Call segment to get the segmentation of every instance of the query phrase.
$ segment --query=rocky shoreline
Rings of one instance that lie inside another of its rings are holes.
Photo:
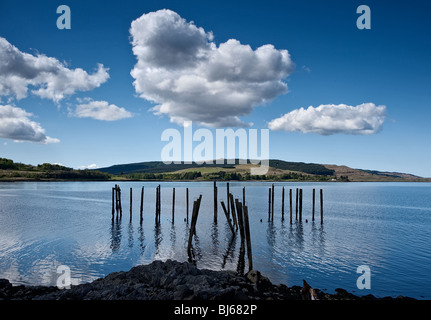
[[[218,271],[199,269],[192,263],[169,260],[164,262],[155,260],[152,264],[136,266],[128,271],[115,272],[89,283],[82,284],[61,290],[52,286],[13,286],[7,279],[0,279],[0,300],[378,300],[411,299],[402,296],[394,297],[377,298],[372,295],[356,296],[342,289],[336,289],[334,294],[325,293],[318,289],[313,289],[304,281],[303,287],[297,286],[289,287],[282,284],[274,285],[258,271],[253,270],[243,276],[230,271]]]

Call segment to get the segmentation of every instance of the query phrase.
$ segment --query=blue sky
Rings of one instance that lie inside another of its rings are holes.
[[[270,157],[284,160],[344,165],[356,168],[404,172],[431,177],[430,157],[431,75],[430,4],[423,1],[131,1],[0,1],[0,34],[5,48],[15,47],[14,54],[61,71],[52,75],[38,74],[38,83],[20,79],[28,91],[22,97],[12,90],[12,79],[10,54],[0,58],[0,128],[0,156],[19,162],[34,164],[46,162],[57,163],[76,168],[94,165],[101,167],[115,164],[157,160],[165,143],[159,138],[166,128],[183,129],[179,124],[182,120],[194,120],[194,127],[222,128],[253,123],[252,129],[270,129]],[[153,76],[174,81],[179,71],[187,69],[208,85],[200,89],[201,81],[193,89],[197,92],[193,97],[167,89],[161,92],[149,82]],[[210,43],[215,50],[206,50],[213,60],[190,71],[186,58],[174,50],[158,51],[168,40],[174,41],[180,50],[208,48]],[[371,30],[358,30],[356,8],[363,3],[371,8]],[[58,5],[67,4],[71,10],[71,30],[59,30],[56,25]],[[235,66],[240,72],[233,81],[233,74],[223,74],[225,66],[232,63],[237,56],[240,64],[249,59],[258,59],[255,68]],[[184,32],[169,40],[168,17],[182,21],[182,28],[191,32],[183,42]],[[220,107],[196,97],[206,98],[215,77],[218,76]],[[31,127],[40,135],[17,140],[18,125]],[[246,92],[240,100],[228,100],[233,89]],[[257,52],[263,45],[273,45],[260,61]],[[147,67],[159,67],[163,62],[163,73],[149,74]],[[81,70],[84,74],[82,83],[64,81],[76,78]],[[131,23],[144,15],[142,21],[131,34]],[[223,53],[241,52],[226,61],[222,61]],[[259,84],[254,92],[248,80],[251,76]],[[167,8],[174,13],[150,14]],[[141,56],[135,55],[133,49],[146,49]],[[60,99],[49,95],[53,92],[63,94]],[[274,119],[279,119],[280,125],[270,125]],[[282,58],[284,50],[288,50],[289,58]],[[151,108],[162,105],[158,114]],[[40,54],[53,59],[40,60]],[[201,106],[198,116],[193,110]],[[150,29],[156,33],[149,38]],[[364,122],[369,130],[360,127]],[[138,58],[142,65],[137,67]],[[179,59],[170,60],[173,55]]]

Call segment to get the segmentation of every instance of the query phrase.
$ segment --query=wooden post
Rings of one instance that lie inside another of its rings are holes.
[[[157,224],[159,223],[160,209],[160,185],[156,187],[156,209],[155,220]]]
[[[221,201],[222,208],[224,212],[229,226],[233,234],[235,234],[235,231],[232,224],[228,214],[227,211],[227,210],[223,201]]]
[[[173,193],[172,198],[173,196],[172,203],[172,223],[174,223],[174,219],[175,205],[175,188],[173,188]]]
[[[190,189],[186,188],[186,209],[187,223],[189,220],[189,190]]]
[[[285,189],[283,185],[282,192],[282,220],[284,220],[284,205],[285,193]]]
[[[302,221],[302,204],[303,194],[303,190],[302,187],[299,191],[299,220]]]
[[[200,196],[194,203],[193,207],[191,225],[189,231],[188,245],[187,250],[189,258],[189,262],[193,262],[193,257],[191,248],[192,246],[192,240],[193,236],[196,232],[196,224],[200,206],[200,203],[202,196],[201,194]]]
[[[247,253],[249,265],[249,271],[253,270],[252,253],[251,240],[250,236],[249,219],[248,214],[248,210],[247,206],[243,206],[243,210],[244,222],[245,232],[247,247]]]
[[[271,207],[271,219],[273,222],[274,218],[274,196],[275,192],[274,188],[274,184],[272,184],[272,198],[271,202],[272,200]]]
[[[321,220],[321,224],[323,224],[323,191],[324,190],[320,189],[320,210]]]
[[[214,181],[213,191],[214,193],[214,223],[217,223],[217,213],[218,215],[217,208],[218,210],[217,206],[218,204],[217,197],[217,190],[216,181]]]
[[[158,203],[159,201],[158,212],[158,223],[160,223],[161,219],[161,185],[159,185],[159,199]]]
[[[120,216],[120,220],[122,217],[122,211],[121,196],[121,189],[118,185],[118,198],[119,204]]]
[[[144,186],[142,186],[141,191],[140,209],[140,220],[142,223],[143,217],[143,213],[144,197]]]
[[[268,221],[270,221],[271,213],[271,188],[269,188],[268,201]]]
[[[290,224],[292,224],[292,210],[293,212],[292,207],[292,189],[289,190],[289,191],[290,211]]]
[[[157,224],[157,220],[158,206],[158,187],[156,187],[155,205],[155,221]]]
[[[230,215],[230,204],[229,193],[230,195],[229,188],[229,182],[227,182],[227,203],[228,215]]]
[[[235,212],[235,208],[234,199],[232,194],[229,194],[230,199],[231,207],[232,218],[234,223],[236,227],[237,230],[238,228],[238,222],[237,215],[238,217],[238,212]]]
[[[242,203],[244,207],[245,205],[245,187],[243,187],[243,200]]]
[[[119,196],[118,185],[115,185],[115,202],[116,212],[116,216],[118,219],[119,211]]]
[[[315,190],[313,187],[312,202],[312,221],[316,220],[315,219]]]
[[[112,220],[114,219],[115,209],[114,205],[115,199],[114,201],[115,197],[115,188],[112,188]]]
[[[298,188],[296,188],[296,218],[294,219],[298,220],[298,197],[299,195]]]
[[[130,220],[132,220],[132,188],[130,188]]]
[[[244,231],[244,224],[243,219],[242,206],[241,202],[238,201],[238,199],[235,199],[236,209],[238,219],[238,223],[240,232],[241,242],[241,247],[244,248],[244,242],[245,238]]]

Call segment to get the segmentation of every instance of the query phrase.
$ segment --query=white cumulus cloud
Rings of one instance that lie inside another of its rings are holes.
[[[287,50],[277,50],[271,44],[264,45],[254,50],[248,45],[241,44],[238,40],[232,39],[218,45],[214,41],[213,34],[184,19],[173,11],[165,9],[143,15],[132,22],[130,32],[132,39],[133,52],[137,58],[137,63],[131,71],[136,92],[143,98],[156,103],[152,111],[156,114],[169,116],[171,121],[183,125],[184,121],[193,121],[208,127],[249,126],[238,117],[250,114],[255,106],[263,104],[287,92],[287,85],[283,80],[294,70],[294,65]]]
[[[19,142],[27,141],[32,142],[36,142],[45,144],[50,143],[56,143],[60,141],[59,139],[49,137],[45,135],[45,131],[40,124],[30,119],[33,115],[20,108],[9,105],[0,105],[0,138],[13,140]]]
[[[94,73],[90,74],[81,68],[71,69],[55,58],[41,54],[33,55],[28,53],[22,52],[4,38],[0,37],[0,96],[11,96],[20,99],[27,97],[29,88],[32,94],[58,102],[67,96],[74,94],[77,91],[88,91],[97,88],[109,78],[108,69],[99,63]]]
[[[267,124],[270,130],[282,130],[290,132],[315,133],[323,135],[328,135],[340,133],[359,135],[367,135],[376,133],[380,131],[386,115],[386,106],[382,105],[377,106],[373,103],[364,103],[356,106],[351,106],[343,104],[336,105],[332,104],[321,105],[317,107],[310,106],[306,109],[302,108],[294,110],[278,118],[274,119]]]
[[[92,118],[97,120],[110,121],[114,121],[132,117],[132,113],[121,107],[109,103],[105,101],[96,101],[90,100],[86,103],[77,105],[75,110],[69,111],[69,115],[74,117],[85,118]]]

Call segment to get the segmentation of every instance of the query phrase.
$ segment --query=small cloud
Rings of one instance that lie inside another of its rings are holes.
[[[86,103],[77,105],[75,110],[69,109],[69,116],[81,118],[92,118],[97,120],[108,121],[115,121],[123,119],[132,117],[134,115],[125,109],[109,103],[105,101],[95,101],[91,100],[86,100]]]
[[[45,129],[42,128],[40,124],[30,119],[33,115],[20,108],[10,105],[0,105],[0,138],[9,139],[18,142],[22,142],[27,141],[45,144],[61,142],[59,139],[50,137],[45,135]]]
[[[77,168],[81,170],[90,169],[95,169],[100,168],[95,164],[89,164],[91,165],[84,166],[80,166]]]
[[[359,135],[367,135],[376,133],[380,131],[386,116],[386,106],[381,105],[377,106],[372,103],[366,103],[356,106],[351,106],[343,104],[335,105],[332,104],[315,107],[311,106],[306,109],[302,108],[294,110],[278,118],[274,119],[268,123],[269,129],[276,131],[281,131],[309,133],[315,133],[323,135],[330,135],[339,133]]]
[[[311,69],[308,67],[304,65],[302,67],[303,70],[309,73],[310,71],[311,73]]]

